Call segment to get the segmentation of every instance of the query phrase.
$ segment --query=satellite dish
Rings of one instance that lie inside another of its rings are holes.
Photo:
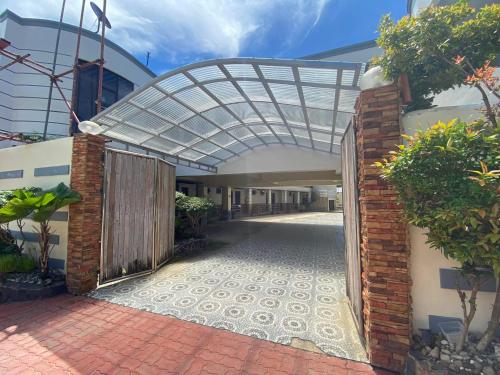
[[[107,17],[104,15],[102,10],[95,3],[91,1],[90,5],[98,20],[98,28],[96,32],[97,33],[98,33],[100,28],[100,24],[103,23],[107,28],[111,29],[111,25]]]
[[[100,134],[103,130],[101,126],[94,122],[90,121],[81,121],[78,126],[78,128],[82,133],[93,134],[91,135],[96,135]]]

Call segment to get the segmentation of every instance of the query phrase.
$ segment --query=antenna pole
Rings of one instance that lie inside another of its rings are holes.
[[[59,23],[57,34],[55,47],[51,72],[54,76],[57,61],[61,32],[62,24],[65,8],[66,0],[62,0],[62,5]],[[45,119],[43,134],[43,140],[45,141],[47,136],[48,126],[50,114],[53,88],[54,84],[54,80],[51,78],[50,82],[46,112]]]
[[[77,80],[78,72],[79,54],[81,38],[81,34],[83,25],[83,19],[85,7],[86,0],[82,0],[82,4],[80,18],[79,26],[77,35],[77,39],[75,57],[73,68],[73,76],[72,93],[72,97],[70,105],[70,114],[69,131],[69,135],[72,136],[73,134],[73,122],[75,114],[74,113],[75,104],[78,96],[77,93]]]
[[[150,65],[149,64],[150,54],[149,50],[147,53],[146,66]]]
[[[102,90],[104,70],[104,51],[105,35],[105,31],[106,27],[103,20],[106,20],[106,9],[107,1],[103,0],[103,13],[101,21],[103,23],[102,28],[100,52],[99,71],[98,92],[96,113],[100,113],[102,105]]]

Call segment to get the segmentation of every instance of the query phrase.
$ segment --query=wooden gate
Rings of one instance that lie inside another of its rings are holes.
[[[341,143],[341,163],[342,171],[344,231],[346,263],[346,285],[347,293],[358,330],[362,337],[363,329],[362,298],[361,269],[360,244],[359,212],[358,195],[357,172],[356,143],[353,121],[352,120],[345,133]]]
[[[106,149],[105,154],[104,185],[102,247],[99,284],[141,273],[150,272],[168,260],[173,256],[175,191],[175,167],[158,159],[149,156],[114,150]]]
[[[155,267],[159,267],[172,258],[174,254],[174,238],[175,216],[175,167],[161,160],[157,159],[157,194],[156,199],[157,203],[156,208],[156,235],[155,258]]]

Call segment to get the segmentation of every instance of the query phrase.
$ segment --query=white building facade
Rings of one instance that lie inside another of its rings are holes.
[[[70,135],[70,118],[69,111],[61,96],[54,87],[52,95],[51,107],[46,126],[46,117],[50,82],[48,77],[18,63],[0,71],[0,129],[7,132],[28,134],[32,133],[43,134],[45,130],[49,139]],[[0,16],[0,37],[11,43],[7,50],[18,55],[30,54],[29,58],[52,70],[59,23],[50,20],[26,18],[21,17],[6,9]],[[103,89],[103,107],[108,106],[155,77],[155,74],[122,48],[107,39],[105,45],[105,77]],[[95,65],[81,72],[77,87],[78,93],[75,109],[81,120],[90,119],[95,113],[95,100],[97,93],[97,66]],[[75,58],[78,27],[62,23],[60,40],[55,68],[55,74],[72,69]],[[82,62],[93,61],[100,58],[100,35],[88,30],[82,30],[79,58]],[[73,77],[71,73],[62,78],[60,85],[64,94],[69,101],[72,97]],[[5,57],[0,55],[0,67],[11,61]],[[11,145],[5,141],[0,143],[0,148]]]

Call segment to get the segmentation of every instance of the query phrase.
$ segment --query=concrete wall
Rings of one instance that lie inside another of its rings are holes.
[[[215,202],[216,205],[221,205],[222,203],[222,188],[214,187],[209,187],[208,198]],[[219,188],[219,193],[217,193],[217,191]]]
[[[375,56],[379,56],[383,53],[382,49],[376,46],[364,49],[336,54],[329,56],[322,57],[321,60],[325,61],[348,62],[359,62],[368,63]]]
[[[291,146],[280,146],[276,145],[263,148],[258,148],[253,151],[246,152],[240,157],[231,160],[218,166],[218,174],[248,173],[265,172],[307,171],[332,170],[340,171],[340,159],[338,155],[303,149]]]
[[[426,242],[427,238],[424,230],[411,226],[410,231],[411,253],[411,275],[412,281],[413,319],[414,329],[423,328],[435,328],[435,324],[443,318],[463,318],[459,297],[456,290],[442,287],[445,282],[444,278],[448,277],[452,283],[450,276],[453,267],[458,267],[459,263],[445,258],[438,250],[429,248]],[[494,299],[494,292],[483,292],[478,293],[478,308],[471,326],[471,331],[483,331],[486,327],[489,320]],[[443,270],[447,270],[446,274]]]
[[[73,138],[62,138],[56,140],[8,148],[0,150],[0,190],[9,190],[32,186],[46,189],[51,188],[62,182],[69,186],[72,156]],[[66,206],[56,213],[50,225],[55,234],[53,242],[55,246],[50,255],[50,266],[66,270],[68,223],[68,210]],[[26,243],[25,249],[32,248],[38,250],[38,246],[36,238],[36,233],[33,226],[37,224],[26,218],[24,231],[30,241]],[[17,226],[13,222],[11,226],[12,231],[17,231]]]
[[[411,258],[410,262],[411,266],[413,310],[413,320],[414,328],[436,328],[437,322],[444,318],[462,318],[462,313],[457,292],[453,287],[449,290],[449,285],[454,274],[453,267],[457,267],[458,263],[447,259],[437,250],[430,248],[426,243],[425,231],[410,226]],[[457,118],[468,121],[482,117],[478,106],[464,106],[460,107],[453,107],[437,108],[412,112],[403,116],[404,133],[412,135],[418,129],[425,129],[431,126],[439,120],[444,122]],[[481,331],[485,329],[489,319],[494,298],[494,292],[482,291],[478,297],[478,310],[471,326],[472,331]]]

